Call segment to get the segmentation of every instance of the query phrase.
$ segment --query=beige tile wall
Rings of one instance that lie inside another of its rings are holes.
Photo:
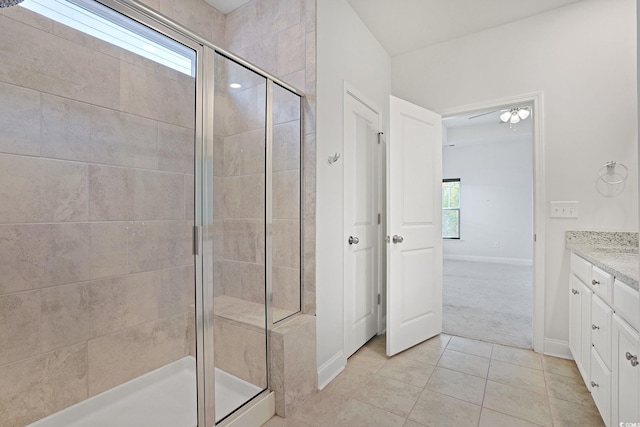
[[[291,415],[296,408],[317,391],[316,361],[315,316],[307,315],[300,315],[285,322],[270,331],[271,343],[270,372],[270,379],[271,389],[275,392],[276,404],[276,411],[279,416],[284,417]]]
[[[17,7],[3,10],[0,16],[0,172],[0,420],[3,427],[22,426],[189,354],[193,346],[194,267],[190,241],[193,214],[194,104],[194,79],[142,59]],[[210,22],[200,14],[197,23]],[[223,25],[216,30],[223,35]]]
[[[303,312],[315,315],[315,138],[316,20],[316,0],[254,0],[226,15],[225,44],[230,51],[286,81],[306,94],[304,101],[303,157],[302,161],[304,170],[302,200],[302,209],[304,232],[302,237],[303,267]],[[293,108],[279,108],[274,120],[277,124],[274,128],[274,171],[291,171],[299,165],[299,155],[289,141],[295,141],[296,126]],[[276,172],[274,179],[274,188],[281,203],[274,202],[274,216],[281,220],[279,227],[287,232],[275,240],[292,244],[296,238],[300,243],[300,235],[288,234],[297,227],[287,226],[285,219],[293,219],[290,208],[296,201],[292,196],[295,185],[290,174]],[[279,303],[288,304],[296,298],[292,292],[292,279],[294,271],[274,271],[274,277],[290,277],[282,282],[283,291],[273,294]],[[292,258],[283,245],[283,250],[278,256],[282,262],[276,266],[292,269],[301,266],[288,264]],[[276,91],[275,104],[282,107],[288,103],[277,97],[283,95],[285,91]],[[279,197],[288,191],[288,197]],[[274,246],[274,258],[277,251]]]

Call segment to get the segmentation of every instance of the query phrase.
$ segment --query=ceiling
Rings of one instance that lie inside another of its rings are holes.
[[[232,11],[250,1],[251,0],[206,0],[207,2],[220,11],[225,14],[227,14]]]
[[[368,0],[347,0],[369,29],[391,56],[404,53],[525,18],[570,4],[581,0]],[[251,0],[205,0],[226,15]]]
[[[564,6],[580,0],[416,0],[347,0],[369,29],[391,56],[404,53],[518,20]]]
[[[443,140],[443,146],[448,147],[459,147],[490,143],[505,142],[530,141],[533,134],[533,122],[530,117],[513,126],[501,122],[499,117],[504,109],[509,109],[513,107],[519,107],[532,106],[525,104],[519,104],[489,109],[476,111],[471,113],[443,118],[443,125],[446,129],[447,138]]]

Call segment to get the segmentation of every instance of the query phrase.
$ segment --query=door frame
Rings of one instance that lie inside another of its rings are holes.
[[[384,302],[383,288],[385,281],[382,275],[382,265],[384,261],[382,257],[384,230],[383,224],[385,219],[383,193],[381,178],[384,172],[379,165],[383,155],[382,151],[383,145],[380,137],[377,146],[377,154],[372,166],[376,172],[376,192],[378,212],[381,214],[381,222],[377,229],[376,246],[377,244],[377,255],[375,260],[377,273],[377,280],[374,286],[378,294],[381,295],[377,311],[377,334],[380,334],[384,329],[385,320],[383,316],[383,308],[382,302]],[[382,127],[384,122],[383,117],[384,110],[379,107],[378,105],[348,82],[344,80],[343,87],[343,101],[342,99],[343,113],[342,133],[343,137],[342,145],[344,153],[345,144],[344,137],[344,130],[346,114],[346,97],[351,97],[356,101],[373,111],[378,117],[377,129],[379,133],[383,132]],[[343,330],[343,350],[347,350],[347,300],[346,296],[347,290],[347,284],[344,273],[345,269],[346,260],[348,253],[343,244],[343,274],[342,279],[343,314],[342,318]],[[344,198],[346,183],[345,179],[346,159],[343,159],[344,163],[342,170],[343,194],[343,217],[344,219]],[[346,238],[347,234],[346,223],[343,218],[342,224],[342,237]]]
[[[464,114],[476,111],[502,107],[506,105],[527,103],[532,104],[533,112],[532,116],[533,134],[533,233],[534,237],[533,264],[533,306],[532,337],[533,351],[540,353],[545,353],[545,257],[546,235],[545,158],[544,124],[543,103],[543,91],[491,100],[444,109],[441,114],[443,118]]]

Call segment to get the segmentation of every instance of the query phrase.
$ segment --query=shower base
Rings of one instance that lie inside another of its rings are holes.
[[[215,393],[216,423],[234,411],[246,402],[261,393],[262,389],[250,383],[219,369],[215,368]]]
[[[196,359],[188,356],[49,416],[29,425],[28,427],[138,427],[143,426],[166,427],[197,427]],[[260,388],[216,368],[216,422],[235,410],[241,405],[261,392]]]

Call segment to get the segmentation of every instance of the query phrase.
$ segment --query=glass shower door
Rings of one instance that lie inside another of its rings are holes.
[[[22,5],[1,10],[0,31],[0,260],[0,423],[4,426],[83,426],[87,425],[193,427],[197,424],[195,342],[195,271],[191,230],[195,223],[194,195],[198,89],[195,77],[195,50],[185,46],[190,43],[164,27],[161,33],[121,14],[94,1],[25,0]],[[178,69],[136,50],[174,53],[185,65]],[[105,24],[116,40],[130,40],[126,47],[102,38]],[[79,29],[63,19],[72,15]]]
[[[266,78],[240,65],[216,52],[215,57],[214,139],[212,156],[208,160],[211,172],[213,206],[210,223],[212,241],[214,318],[213,329],[215,376],[215,417],[217,423],[267,388],[267,331],[266,308],[266,225],[265,221],[266,185],[265,165],[266,113]]]

